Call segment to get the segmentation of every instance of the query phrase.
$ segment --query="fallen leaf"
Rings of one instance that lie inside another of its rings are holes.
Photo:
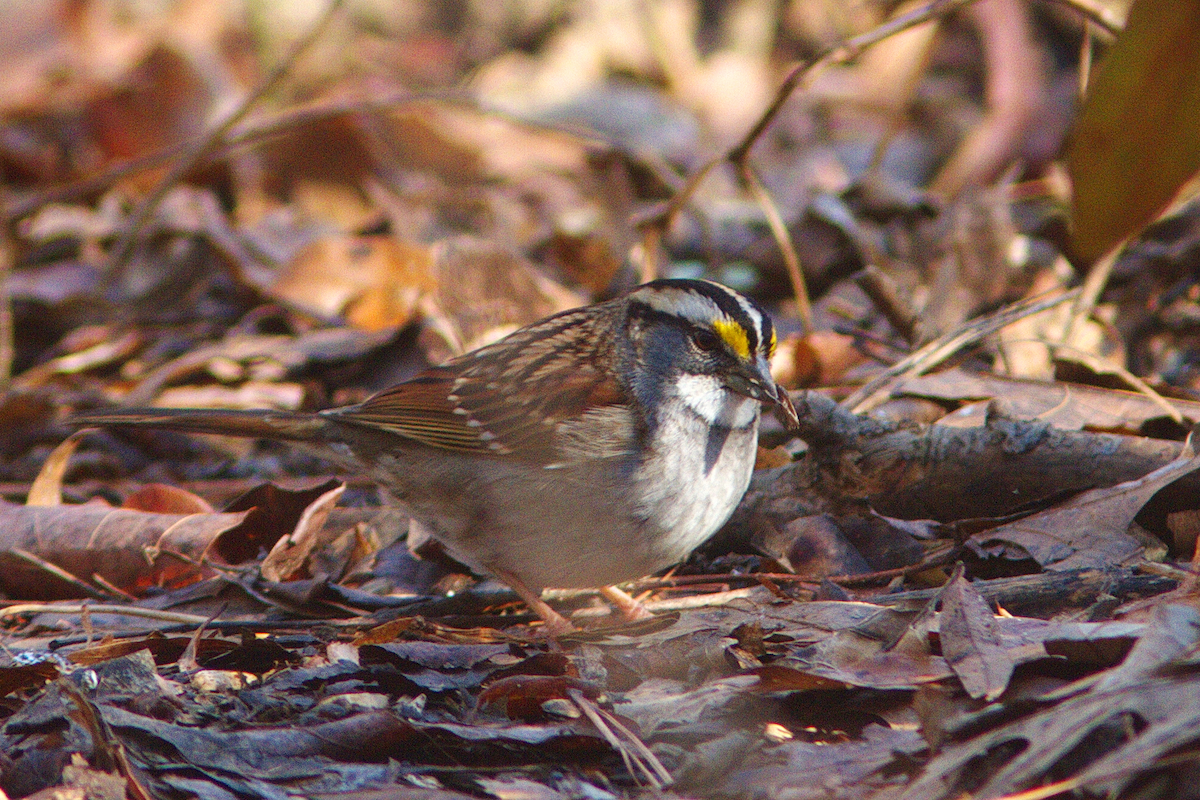
[[[1159,212],[1200,168],[1200,3],[1195,0],[1139,0],[1131,5],[1126,26],[1105,56],[1091,80],[1084,106],[1071,134],[1066,163],[1075,189],[1071,216],[1074,257],[1084,266],[1092,263],[1120,241],[1136,233]]]
[[[247,513],[203,514],[156,514],[113,508],[98,504],[33,509],[0,502],[0,589],[10,596],[31,599],[75,598],[80,595],[13,554],[16,550],[28,552],[84,580],[94,574],[125,590],[191,581],[201,576],[200,558],[205,549],[222,534],[234,529],[245,521]]]
[[[962,796],[968,785],[971,797],[992,798],[1013,794],[1059,780],[1070,779],[1070,788],[1090,796],[1124,796],[1124,789],[1160,766],[1169,754],[1194,745],[1196,738],[1196,719],[1200,718],[1200,677],[1192,670],[1168,670],[1181,651],[1194,651],[1200,631],[1195,610],[1188,609],[1179,626],[1176,613],[1159,614],[1154,623],[1172,628],[1166,638],[1173,644],[1157,656],[1151,651],[1160,636],[1148,631],[1145,657],[1131,673],[1122,664],[1106,672],[1099,681],[1040,699],[1033,714],[950,744],[925,765],[921,775],[898,796],[904,800],[939,800]]]
[[[960,572],[944,588],[942,594],[942,612],[939,618],[939,630],[942,654],[971,697],[977,699],[994,700],[1004,692],[1012,675],[1014,664],[989,605]]]
[[[153,513],[188,514],[205,514],[214,513],[214,509],[207,501],[195,494],[179,487],[163,484],[154,483],[144,485],[123,499],[122,508]]]
[[[71,458],[83,437],[87,435],[88,431],[76,431],[57,446],[45,460],[40,471],[29,489],[26,505],[30,507],[54,507],[62,504],[61,492],[62,482]]]
[[[1063,382],[1035,381],[967,371],[955,368],[937,373],[904,379],[897,394],[957,401],[991,399],[997,412],[1009,418],[1042,421],[1067,430],[1124,430],[1132,434],[1139,432],[1142,425],[1150,420],[1167,416],[1168,412],[1157,400],[1138,393]],[[1187,419],[1200,422],[1200,403],[1172,398],[1164,401]]]
[[[1087,491],[1058,506],[971,536],[966,544],[982,556],[994,555],[1013,547],[1048,569],[1059,571],[1086,568],[1099,568],[1128,562],[1141,552],[1142,544],[1128,533],[1130,525],[1143,506],[1162,488],[1200,467],[1200,458],[1196,457],[1189,440],[1178,458],[1140,478],[1104,488]]]
[[[261,565],[261,573],[266,580],[280,582],[299,576],[308,560],[314,552],[340,535],[341,531],[329,531],[325,529],[325,523],[333,507],[345,491],[345,484],[340,484],[325,492],[306,507],[292,532],[278,539]]]

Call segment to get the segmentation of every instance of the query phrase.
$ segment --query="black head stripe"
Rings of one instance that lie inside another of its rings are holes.
[[[769,317],[751,301],[740,294],[718,284],[701,280],[679,279],[661,279],[646,284],[634,290],[630,298],[639,301],[655,311],[684,318],[698,324],[712,323],[714,312],[744,329],[750,353],[758,352],[765,342],[770,341],[772,327]]]

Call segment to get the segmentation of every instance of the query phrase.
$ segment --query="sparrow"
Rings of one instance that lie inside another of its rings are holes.
[[[756,458],[759,421],[764,406],[773,410],[787,429],[799,428],[796,409],[769,373],[777,337],[769,315],[753,301],[732,289],[705,280],[667,279],[647,283],[618,298],[552,315],[355,404],[311,413],[281,411],[142,408],[90,410],[73,415],[73,426],[148,426],[179,431],[301,442],[378,482],[408,511],[413,533],[431,536],[464,565],[507,583],[542,618],[553,635],[573,630],[571,624],[539,597],[543,588],[606,587],[658,571],[681,561],[725,524],[747,489]],[[605,592],[631,612],[627,596],[611,588]]]

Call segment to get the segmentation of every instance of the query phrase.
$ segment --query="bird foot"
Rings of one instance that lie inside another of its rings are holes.
[[[518,594],[534,613],[538,615],[544,622],[544,629],[551,637],[555,637],[572,633],[578,630],[575,626],[541,599],[540,594],[533,592],[526,584],[511,573],[493,568],[491,571]]]
[[[652,619],[655,615],[640,602],[616,586],[609,586],[601,589],[601,594],[612,604],[625,620],[631,622]]]

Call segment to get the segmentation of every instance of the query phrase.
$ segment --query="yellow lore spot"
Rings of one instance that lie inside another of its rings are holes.
[[[749,359],[750,355],[748,335],[742,325],[727,319],[718,319],[713,322],[713,327],[716,332],[737,355],[744,359]]]

